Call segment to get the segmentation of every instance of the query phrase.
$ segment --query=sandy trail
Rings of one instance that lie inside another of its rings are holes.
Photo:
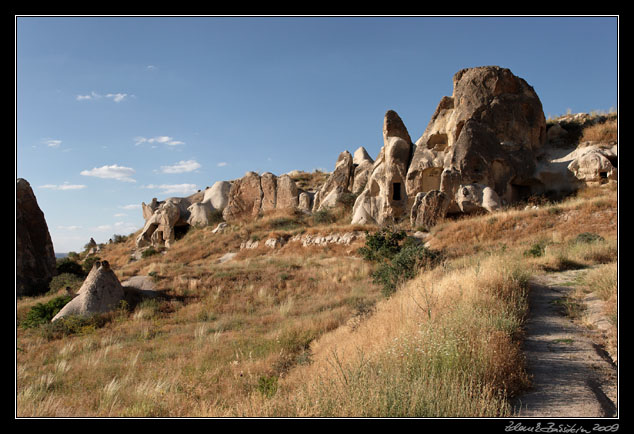
[[[533,387],[515,401],[516,414],[520,417],[617,417],[617,370],[613,363],[597,343],[596,335],[588,328],[575,323],[563,313],[561,305],[562,298],[569,294],[574,288],[569,283],[587,270],[570,270],[532,278],[529,298],[530,312],[525,328],[526,334],[524,344],[528,373],[532,375]]]

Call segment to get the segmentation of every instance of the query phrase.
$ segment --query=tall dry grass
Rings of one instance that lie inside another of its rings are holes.
[[[298,367],[281,380],[275,397],[268,398],[256,393],[242,405],[217,414],[237,416],[372,417],[490,417],[507,416],[512,413],[507,399],[528,384],[519,343],[522,321],[526,312],[527,269],[518,260],[509,260],[508,256],[488,256],[461,263],[457,261],[422,275],[407,284],[391,298],[378,304],[375,313],[356,327],[344,327],[322,336],[311,344],[312,361],[310,365]]]

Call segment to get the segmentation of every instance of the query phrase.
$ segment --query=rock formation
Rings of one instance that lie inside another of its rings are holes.
[[[415,221],[441,218],[443,212],[472,212],[482,209],[493,209],[502,203],[515,201],[532,192],[532,187],[540,182],[535,175],[537,156],[546,140],[546,124],[540,100],[531,86],[507,69],[493,66],[462,69],[453,76],[453,94],[442,98],[422,136],[413,145],[405,127],[396,113],[389,110],[384,119],[384,145],[368,179],[368,183],[357,199],[353,212],[352,223],[385,223],[408,215]],[[444,199],[431,208],[431,201],[443,197],[435,193],[424,201],[421,195],[416,204],[416,209],[412,209],[418,193],[443,192],[449,199],[449,205]]]
[[[365,188],[355,201],[353,211],[352,224],[358,224],[376,223],[382,224],[396,220],[405,214],[407,207],[408,196],[405,185],[406,177],[411,158],[413,147],[409,134],[401,119],[396,112],[389,110],[384,117],[383,136],[384,144],[369,174]]]
[[[116,308],[120,301],[124,299],[125,295],[124,289],[114,272],[107,261],[96,261],[81,287],[77,293],[77,296],[64,306],[52,320],[53,321],[72,315],[87,316],[95,314],[108,312]]]
[[[416,142],[416,149],[406,178],[408,195],[440,189],[443,176],[453,176],[452,191],[444,191],[453,197],[460,185],[480,183],[492,187],[501,198],[508,202],[516,200],[535,182],[534,177],[536,153],[542,148],[546,139],[546,124],[541,103],[533,88],[522,79],[512,74],[510,70],[494,66],[461,69],[453,78],[453,96],[442,98],[424,133]],[[456,184],[456,173],[460,178]],[[455,173],[442,173],[451,170]]]
[[[29,182],[19,177],[16,183],[16,292],[17,296],[39,294],[48,290],[48,285],[52,277],[56,275],[56,261],[52,242],[44,214],[40,208]]]
[[[172,197],[160,202],[149,218],[146,221],[143,230],[136,240],[137,247],[144,247],[150,245],[158,247],[164,245],[169,248],[174,241],[176,235],[175,233],[178,227],[189,227],[188,220],[190,216],[189,208],[192,204],[189,198],[184,198]]]
[[[249,218],[255,218],[263,212],[284,209],[297,209],[299,205],[299,197],[302,192],[297,187],[295,183],[288,174],[277,176],[269,172],[260,175],[255,172],[247,172],[244,177],[232,182],[228,197],[228,202],[223,211],[223,218],[227,221]]]

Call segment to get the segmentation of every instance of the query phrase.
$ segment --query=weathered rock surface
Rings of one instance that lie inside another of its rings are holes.
[[[119,302],[125,298],[124,289],[107,261],[96,261],[78,292],[76,297],[63,307],[60,311],[52,320],[53,321],[72,315],[85,316],[89,316],[95,314],[108,312],[117,308]]]
[[[313,213],[327,208],[331,208],[337,205],[344,194],[350,192],[351,183],[353,182],[354,172],[353,157],[348,151],[344,151],[339,156],[335,165],[335,169],[319,191],[315,194],[313,202]]]
[[[229,197],[229,193],[231,188],[231,183],[227,181],[218,181],[209,188],[205,190],[202,202],[210,204],[213,210],[223,210],[227,206]]]
[[[517,200],[524,190],[534,183],[535,153],[541,149],[546,140],[546,124],[541,103],[533,88],[524,80],[512,74],[511,70],[494,66],[463,69],[453,76],[453,96],[442,98],[424,133],[416,142],[416,149],[407,176],[407,191],[410,196],[433,189],[439,189],[443,170],[451,169],[460,176],[458,185],[479,183],[487,185],[494,189],[502,199],[509,201]],[[453,192],[443,190],[451,196]]]
[[[500,199],[496,192],[490,187],[480,184],[469,184],[460,186],[454,200],[455,200],[462,212],[467,214],[481,212],[485,211],[489,212],[493,212],[501,207]]]
[[[200,228],[208,226],[212,221],[212,213],[213,209],[210,202],[198,202],[200,203],[195,203],[186,208],[189,213],[189,217],[186,222],[191,226]]]
[[[409,134],[401,119],[395,111],[389,110],[384,117],[383,138],[384,144],[371,170],[365,188],[356,200],[353,209],[352,224],[376,223],[381,224],[399,219],[406,211],[408,198],[405,186],[405,181],[413,147]]]
[[[190,214],[189,207],[191,206],[191,202],[189,198],[172,197],[159,204],[145,224],[141,234],[136,238],[136,247],[144,247],[151,244],[158,247],[164,245],[169,248],[175,240],[175,227],[187,227]]]
[[[290,176],[286,174],[278,177],[271,173],[265,173],[261,176],[254,172],[248,172],[243,178],[233,181],[228,198],[228,202],[223,212],[223,217],[226,221],[257,217],[260,213],[273,210],[288,209],[298,209],[300,191]]]
[[[436,225],[440,220],[446,216],[451,199],[447,194],[438,190],[433,190],[426,193],[422,192],[417,194],[411,209],[410,216],[410,222],[412,227],[419,227],[430,228]]]
[[[53,245],[44,214],[38,205],[37,200],[29,183],[24,179],[18,178],[16,184],[16,292],[17,296],[38,294],[47,291],[49,282],[56,274],[56,262]]]

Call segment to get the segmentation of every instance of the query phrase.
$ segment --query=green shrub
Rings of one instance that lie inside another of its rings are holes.
[[[393,258],[401,249],[400,242],[406,237],[406,233],[403,231],[398,231],[398,232],[387,229],[383,229],[373,234],[369,234],[366,230],[366,237],[365,246],[358,249],[358,253],[366,260],[373,261],[379,261]]]
[[[95,256],[89,256],[83,261],[82,268],[86,276],[90,272],[95,262],[100,261],[100,258]]]
[[[595,242],[604,241],[605,241],[603,237],[595,233],[587,232],[583,232],[585,233],[580,233],[575,239],[575,243],[586,243],[586,244]]]
[[[115,314],[110,313],[96,314],[87,317],[85,316],[72,315],[61,318],[55,321],[44,324],[41,328],[42,335],[48,340],[60,339],[66,336],[75,335],[84,335],[92,333],[106,325],[114,318]]]
[[[157,251],[153,246],[150,246],[142,252],[142,258],[146,258],[150,257],[159,253],[158,249]]]
[[[272,376],[263,376],[259,377],[258,382],[258,391],[268,398],[274,396],[277,391],[278,385],[278,377],[274,375]]]
[[[72,300],[72,296],[59,296],[45,303],[38,303],[30,309],[26,316],[25,320],[21,322],[20,326],[24,328],[31,328],[39,326],[39,325],[49,323],[54,316],[70,301]]]
[[[358,249],[358,253],[366,260],[379,263],[378,268],[372,272],[373,282],[382,286],[382,292],[384,296],[388,297],[395,292],[399,284],[416,276],[420,269],[431,267],[438,263],[441,258],[440,252],[430,250],[413,238],[407,237],[405,231],[397,231],[389,229],[383,229],[373,234],[366,233],[366,239],[365,246]]]
[[[61,289],[65,288],[69,288],[75,292],[80,288],[83,283],[83,276],[80,276],[73,273],[63,273],[53,277],[49,284],[49,292],[52,294],[57,293]]]
[[[67,257],[56,260],[56,269],[58,274],[62,274],[67,273],[76,275],[82,277],[86,276],[82,267],[82,265],[68,257]]]
[[[330,209],[323,209],[314,213],[312,217],[314,224],[331,224],[335,222],[336,218]]]
[[[387,298],[396,291],[398,285],[410,279],[414,278],[421,268],[427,268],[436,264],[440,258],[440,254],[427,248],[422,245],[415,245],[411,244],[403,247],[391,260],[383,262],[378,267],[372,274],[374,283],[382,285],[382,294]]]
[[[545,251],[545,243],[543,242],[539,242],[534,244],[522,254],[527,257],[540,257],[544,255]]]

